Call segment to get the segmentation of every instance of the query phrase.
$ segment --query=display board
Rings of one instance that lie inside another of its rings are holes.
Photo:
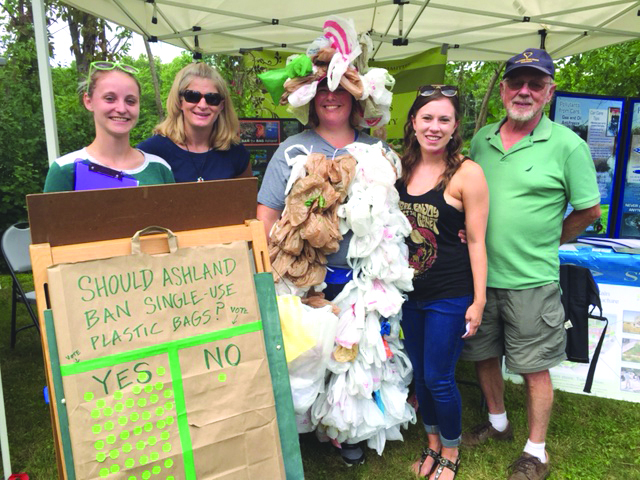
[[[571,129],[587,142],[595,165],[598,185],[600,192],[602,217],[585,231],[585,235],[605,235],[611,232],[615,219],[615,215],[610,215],[610,210],[614,201],[615,181],[619,166],[620,140],[622,129],[622,120],[624,113],[624,98],[556,92],[550,111],[550,118],[556,122],[566,126]]]
[[[624,165],[620,204],[618,212],[618,219],[616,231],[616,236],[625,237],[640,238],[640,99],[632,99],[629,103],[628,139]]]
[[[60,479],[135,478],[213,479],[248,478],[271,478],[304,478],[284,352],[266,246],[263,224],[249,219],[244,224],[176,232],[181,249],[168,253],[166,235],[153,235],[140,239],[144,255],[132,251],[131,238],[113,238],[111,229],[104,229],[105,240],[70,245],[59,228],[46,233],[51,243],[32,244],[31,253],[48,385],[51,393],[52,420]],[[44,211],[61,212],[56,206],[70,202],[77,192],[41,196],[45,197],[29,203],[30,218],[41,218]],[[180,186],[169,186],[174,196],[165,195],[168,224],[189,205],[181,201]],[[128,198],[124,188],[94,193],[107,205]],[[161,194],[151,201],[141,200],[134,210],[142,215],[162,206]],[[115,209],[111,221],[123,229],[137,217]],[[82,225],[92,232],[100,231],[101,220],[87,216]],[[214,184],[201,186],[201,194],[219,197]],[[255,203],[255,197],[239,196],[234,200],[240,205]],[[225,219],[214,213],[208,219],[209,226]],[[59,213],[61,229],[72,220]]]

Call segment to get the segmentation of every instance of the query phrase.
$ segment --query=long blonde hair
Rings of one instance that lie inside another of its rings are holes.
[[[186,145],[187,141],[182,113],[180,92],[184,91],[195,77],[212,80],[217,90],[224,97],[224,107],[212,127],[209,144],[212,149],[227,150],[234,144],[240,143],[238,118],[232,103],[226,83],[217,70],[202,62],[187,65],[177,73],[168,96],[166,105],[167,117],[154,128],[154,133],[164,135],[177,144]]]

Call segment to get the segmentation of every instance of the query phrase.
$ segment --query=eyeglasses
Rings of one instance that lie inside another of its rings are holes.
[[[518,91],[524,87],[524,84],[528,86],[529,90],[536,92],[542,91],[547,85],[552,83],[541,80],[534,79],[536,80],[525,81],[521,79],[517,78],[507,78],[505,81],[506,86],[511,90]]]
[[[458,93],[458,89],[456,86],[448,85],[425,85],[418,88],[418,95],[427,97],[433,95],[439,90],[441,94],[447,97],[455,97]]]
[[[91,77],[94,70],[107,71],[113,70],[117,68],[124,72],[128,73],[132,75],[137,75],[140,71],[135,67],[125,64],[119,62],[103,61],[97,61],[91,63],[89,69],[86,84],[86,88],[88,92],[91,84]]]
[[[103,61],[97,61],[90,64],[89,73],[89,78],[91,75],[92,69],[105,71],[112,70],[117,68],[125,72],[130,74],[135,75],[139,73],[139,69],[135,67],[125,64],[119,62]]]
[[[190,103],[195,104],[199,103],[203,96],[208,105],[213,106],[218,106],[225,98],[219,93],[208,93],[202,94],[201,92],[193,90],[185,90],[179,93],[186,102]]]

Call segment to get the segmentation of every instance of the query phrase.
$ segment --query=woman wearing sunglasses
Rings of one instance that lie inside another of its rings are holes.
[[[428,438],[428,445],[419,461],[412,465],[417,476],[433,479],[450,480],[456,476],[459,463],[458,445],[461,439],[461,400],[454,376],[455,368],[466,338],[475,334],[481,320],[484,307],[487,264],[484,240],[488,214],[488,190],[482,170],[478,165],[460,153],[463,142],[460,133],[460,107],[456,86],[429,85],[421,87],[408,115],[404,130],[405,153],[402,158],[402,177],[396,184],[400,197],[400,207],[411,223],[412,231],[406,242],[409,248],[409,263],[414,269],[414,291],[408,293],[409,300],[403,304],[403,327],[406,348],[414,368],[415,386],[423,422]],[[458,233],[465,228],[467,243],[461,243]]]
[[[234,109],[226,83],[216,70],[204,63],[192,63],[180,70],[175,78],[167,99],[167,116],[154,130],[155,135],[137,145],[142,150],[160,156],[170,164],[177,182],[189,182],[251,176],[248,151],[240,144],[238,119]]]
[[[58,159],[52,164],[46,178],[44,191],[49,192],[155,184],[174,183],[174,179],[169,166],[162,158],[131,147],[129,137],[130,132],[139,118],[140,104],[140,86],[135,76],[139,71],[134,67],[116,62],[101,61],[91,63],[88,78],[80,86],[84,106],[93,114],[96,136],[90,145],[80,150],[69,153]]]

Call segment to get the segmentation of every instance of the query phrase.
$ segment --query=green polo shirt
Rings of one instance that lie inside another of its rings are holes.
[[[500,127],[504,121],[483,127],[473,138],[471,144],[471,157],[482,167],[489,186],[490,198],[490,207],[486,238],[488,261],[488,275],[487,286],[495,288],[522,289],[532,288],[558,281],[559,264],[558,251],[563,219],[569,201],[576,210],[589,208],[601,202],[597,185],[594,164],[587,144],[568,128],[551,121],[544,114],[535,129],[506,152],[503,147],[499,132]]]

